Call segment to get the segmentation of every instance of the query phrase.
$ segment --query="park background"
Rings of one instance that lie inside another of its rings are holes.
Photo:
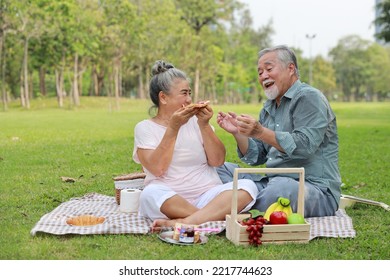
[[[250,10],[244,2],[233,0],[220,1],[212,0],[183,0],[179,1],[167,0],[82,0],[22,0],[18,1],[2,0],[0,8],[0,81],[3,110],[7,110],[10,100],[19,100],[21,106],[28,109],[33,98],[57,97],[58,107],[80,106],[80,96],[107,96],[116,99],[123,98],[148,99],[148,83],[151,67],[156,60],[162,59],[170,62],[187,73],[191,77],[194,100],[208,99],[216,103],[236,104],[258,102],[264,98],[257,80],[257,54],[262,48],[272,46],[275,31],[271,20],[263,26],[254,26],[253,14],[260,18],[263,12]],[[301,80],[318,88],[332,101],[384,101],[389,99],[390,55],[389,40],[390,20],[388,14],[389,0],[379,1],[376,15],[370,23],[378,27],[370,40],[361,37],[357,34],[348,34],[338,40],[336,45],[332,46],[327,55],[306,53],[293,45],[298,57]],[[286,23],[294,22],[296,13],[306,7],[296,6]],[[321,40],[303,30],[309,42]],[[372,0],[372,9],[367,11],[368,19],[375,9],[377,1]],[[312,30],[309,23],[315,19],[309,18],[307,30]],[[348,25],[347,13],[344,24]],[[119,109],[116,103],[113,109]],[[298,30],[290,30],[295,34]]]
[[[215,112],[232,110],[257,116],[265,99],[257,80],[257,53],[262,48],[272,45],[272,24],[254,29],[249,11],[237,1],[192,1],[58,0],[1,1],[0,9],[0,61],[2,108],[0,115],[0,205],[1,212],[0,260],[61,259],[139,259],[143,260],[164,259],[267,259],[275,260],[310,259],[390,260],[389,236],[390,222],[388,213],[382,208],[358,203],[346,212],[352,217],[357,236],[353,239],[326,238],[313,240],[307,245],[264,246],[260,248],[243,248],[232,245],[224,236],[212,236],[208,244],[194,248],[179,248],[161,243],[155,235],[36,236],[32,237],[29,232],[38,220],[63,202],[93,192],[114,196],[113,177],[139,170],[139,166],[132,161],[133,129],[137,122],[149,117],[148,83],[151,67],[155,60],[164,59],[185,70],[192,79],[193,101],[209,99]],[[364,39],[352,34],[338,41],[327,56],[304,57],[300,49],[296,49],[302,80],[320,89],[330,100],[338,121],[340,140],[340,166],[343,182],[342,193],[389,203],[389,171],[390,110],[389,101],[390,53],[388,45]],[[219,129],[213,120],[218,135],[228,148],[227,160],[237,162],[234,141]],[[62,182],[61,176],[76,178],[74,183]],[[383,41],[388,34],[384,28]]]

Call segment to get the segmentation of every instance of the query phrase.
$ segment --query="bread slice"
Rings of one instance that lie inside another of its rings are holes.
[[[190,108],[203,108],[207,106],[210,102],[211,101],[205,101],[201,103],[193,103],[186,106],[183,107]]]

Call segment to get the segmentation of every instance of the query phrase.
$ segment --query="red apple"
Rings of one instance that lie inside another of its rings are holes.
[[[287,214],[285,212],[281,211],[274,211],[276,212],[272,212],[270,216],[270,224],[287,224]]]

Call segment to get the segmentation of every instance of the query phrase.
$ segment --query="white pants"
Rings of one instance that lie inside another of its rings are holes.
[[[163,203],[168,199],[178,194],[168,186],[155,184],[151,184],[146,186],[142,192],[140,197],[140,201],[139,214],[143,216],[147,217],[153,220],[158,219],[168,219],[168,217],[162,213],[160,209]],[[207,205],[207,204],[217,196],[224,191],[233,189],[233,183],[229,182],[222,185],[218,185],[212,188],[204,193],[195,201],[191,204],[200,209]],[[238,182],[238,188],[246,191],[252,196],[252,200],[241,212],[249,211],[255,202],[258,194],[258,190],[256,184],[252,180],[244,179],[240,179]],[[231,203],[231,201],[226,203]]]

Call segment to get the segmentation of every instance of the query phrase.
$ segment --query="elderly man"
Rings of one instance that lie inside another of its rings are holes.
[[[237,143],[237,149],[238,155],[243,162],[252,166],[264,165],[269,168],[305,167],[305,217],[334,215],[339,203],[341,180],[338,165],[338,139],[336,118],[325,96],[317,89],[300,81],[297,59],[293,51],[285,46],[277,46],[259,51],[258,70],[258,79],[268,99],[264,105],[257,120],[246,114],[227,113],[219,112],[217,119],[219,126],[233,135]],[[240,178],[250,178],[258,185],[259,193],[254,208],[264,211],[281,196],[291,199],[293,211],[297,210],[298,174],[271,174],[264,176],[249,174],[242,174]],[[231,181],[234,169],[237,165],[228,162],[218,168],[218,172],[223,182]]]

